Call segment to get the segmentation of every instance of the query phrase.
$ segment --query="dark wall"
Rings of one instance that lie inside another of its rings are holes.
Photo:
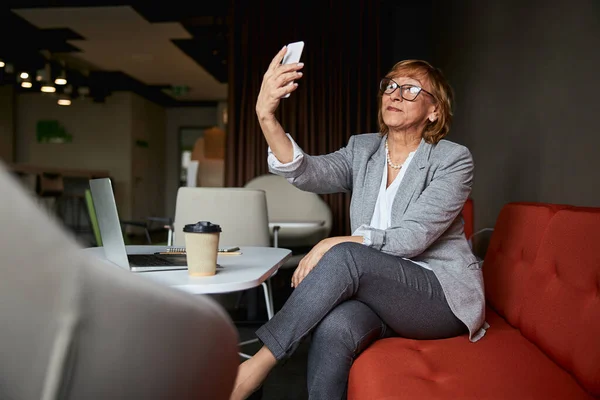
[[[492,227],[503,204],[512,201],[529,201],[559,203],[586,206],[600,206],[600,74],[600,0],[499,1],[487,2],[472,0],[453,2],[438,0],[413,6],[412,11],[428,22],[419,27],[423,35],[415,39],[414,31],[391,26],[385,27],[385,32],[393,37],[393,56],[397,59],[422,56],[443,70],[454,88],[456,96],[455,123],[448,139],[464,144],[470,148],[476,163],[474,186],[472,196],[475,202],[475,228]],[[410,8],[398,6],[393,19],[403,21]]]

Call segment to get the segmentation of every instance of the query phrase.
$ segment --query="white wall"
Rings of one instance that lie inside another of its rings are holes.
[[[132,219],[141,220],[149,216],[164,216],[165,202],[164,189],[166,112],[164,108],[148,101],[136,95],[132,95],[132,203]],[[148,148],[135,143],[139,140],[148,143]]]
[[[166,190],[165,207],[165,215],[174,217],[177,190],[179,186],[179,130],[181,127],[206,126],[217,126],[222,127],[222,120],[218,114],[219,107],[180,107],[176,108],[169,108],[166,112],[166,125],[167,125],[165,150],[166,150],[165,186]]]
[[[472,0],[459,4],[437,1],[441,8],[438,12],[443,24],[434,38],[434,43],[439,44],[436,63],[445,71],[456,92],[455,123],[449,139],[463,143],[471,149],[476,163],[473,193],[476,228],[493,226],[502,206],[509,201],[527,201],[561,203],[583,206],[600,206],[600,173],[600,130],[598,120],[600,105],[600,18],[600,4],[597,0],[500,2],[483,2]]]
[[[108,170],[113,178],[119,212],[122,219],[143,218],[148,215],[174,216],[176,195],[179,184],[179,157],[178,152],[179,128],[190,126],[218,126],[225,129],[222,119],[223,102],[214,107],[185,107],[164,109],[132,93],[117,92],[106,98],[106,103],[94,103],[90,100],[73,102],[70,107],[61,107],[57,105],[54,97],[38,94],[22,94],[17,97],[16,134],[16,162],[32,164],[42,166]],[[37,144],[35,135],[37,121],[43,119],[57,119],[73,137],[73,144]],[[150,146],[146,149],[134,145],[137,139],[146,140]]]
[[[12,86],[0,86],[0,159],[6,163],[12,163],[14,155],[14,108],[14,90]]]
[[[160,215],[164,205],[162,170],[164,170],[164,109],[149,102],[132,93],[126,92],[117,92],[106,98],[106,103],[95,103],[88,99],[73,102],[71,106],[63,107],[57,105],[54,97],[38,93],[22,94],[17,97],[16,135],[16,162],[39,166],[104,170],[108,170],[113,180],[115,195],[121,219],[141,218],[146,217],[141,213],[156,211]],[[36,123],[44,119],[57,120],[73,137],[73,142],[68,144],[46,144],[36,143]],[[153,160],[149,163],[150,173],[158,176],[151,189],[141,189],[136,202],[141,210],[133,212],[134,171],[138,179],[145,176],[140,174],[141,166],[147,160]],[[146,140],[150,143],[149,151],[134,150],[136,137]],[[146,204],[158,204],[156,209]]]

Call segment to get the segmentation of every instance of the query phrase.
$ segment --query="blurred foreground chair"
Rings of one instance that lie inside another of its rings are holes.
[[[317,194],[300,190],[291,184],[283,177],[272,174],[267,174],[256,177],[245,184],[245,188],[264,190],[266,194],[270,229],[273,234],[276,247],[282,247],[292,249],[295,254],[286,262],[282,268],[295,268],[310,248],[323,239],[329,236],[332,226],[332,213],[326,202]]]
[[[27,195],[0,165],[0,216],[3,226],[0,236],[0,305],[0,399],[40,399],[44,400],[97,399],[125,400],[136,399],[152,400],[165,399],[229,399],[239,362],[237,333],[227,314],[209,297],[192,295],[153,282],[145,278],[84,255],[73,239]]]

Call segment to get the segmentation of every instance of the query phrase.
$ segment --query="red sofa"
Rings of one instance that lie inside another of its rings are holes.
[[[485,337],[476,343],[469,342],[466,335],[450,339],[423,341],[398,338],[385,339],[375,343],[357,358],[351,369],[348,390],[348,400],[418,399],[587,399],[600,397],[600,208],[588,208],[532,203],[510,203],[503,208],[498,218],[483,266],[487,302],[486,319],[490,326]]]

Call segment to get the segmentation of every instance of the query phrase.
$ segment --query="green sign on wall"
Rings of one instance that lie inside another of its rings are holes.
[[[37,143],[72,143],[72,135],[67,132],[60,124],[57,120],[41,120],[37,122],[36,133]]]

